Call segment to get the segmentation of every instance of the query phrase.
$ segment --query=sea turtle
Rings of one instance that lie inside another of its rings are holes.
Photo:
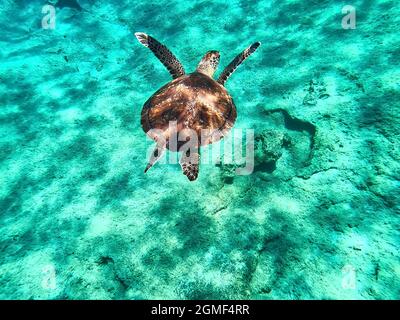
[[[254,43],[234,58],[215,81],[212,77],[219,63],[220,55],[218,51],[208,51],[203,57],[193,73],[186,74],[182,65],[169,49],[152,37],[144,33],[138,32],[134,34],[141,44],[150,49],[169,71],[173,79],[153,94],[144,104],[141,115],[141,124],[144,131],[156,142],[156,146],[145,169],[144,173],[155,164],[163,154],[166,148],[172,151],[182,152],[180,163],[184,174],[192,181],[197,178],[199,169],[200,147],[219,140],[232,128],[237,116],[235,104],[224,86],[225,82],[241,63],[247,58],[260,46],[260,42]]]

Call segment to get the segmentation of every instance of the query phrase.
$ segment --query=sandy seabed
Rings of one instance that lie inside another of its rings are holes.
[[[342,29],[342,3],[337,1],[161,1],[105,1],[101,0],[61,1],[57,4],[55,30],[41,27],[43,1],[1,0],[0,22],[0,299],[400,299],[400,203],[400,150],[399,146],[400,110],[400,7],[393,1],[356,0],[351,3],[356,9],[356,29]],[[205,52],[212,49],[221,52],[220,73],[236,54],[255,41],[263,44],[232,76],[226,85],[239,111],[235,128],[253,129],[256,136],[256,165],[251,175],[236,176],[232,165],[201,164],[198,181],[189,182],[176,164],[158,164],[144,175],[147,153],[152,143],[140,128],[140,114],[143,104],[157,89],[170,80],[168,72],[150,52],[138,43],[133,34],[138,31],[146,32],[166,44],[176,55],[188,71],[193,71]]]

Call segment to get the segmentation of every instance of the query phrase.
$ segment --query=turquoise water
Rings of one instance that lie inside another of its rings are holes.
[[[0,299],[400,299],[399,229],[400,197],[399,107],[400,7],[393,1],[248,1],[104,1],[100,0],[60,1],[56,8],[56,24],[54,30],[41,27],[43,1],[3,0],[0,9],[0,220]],[[237,69],[225,86],[236,103],[238,115],[234,128],[253,129],[256,137],[255,169],[251,175],[235,175],[232,165],[201,164],[199,178],[194,182],[188,181],[177,164],[159,163],[144,175],[150,141],[140,127],[140,112],[145,101],[160,87],[171,79],[165,68],[133,35],[137,31],[146,32],[168,46],[191,73],[207,50],[220,50],[221,60],[217,75],[241,51],[256,40],[263,45]],[[356,10],[356,29],[342,29],[342,7],[352,5]]]

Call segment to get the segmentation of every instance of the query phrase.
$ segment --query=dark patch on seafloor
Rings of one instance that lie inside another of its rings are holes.
[[[297,118],[290,115],[289,112],[281,108],[277,108],[277,109],[266,110],[264,114],[269,115],[275,113],[281,113],[283,117],[285,126],[286,129],[295,131],[304,132],[304,131],[308,133],[310,138],[310,150],[309,157],[312,157],[312,153],[315,143],[315,137],[317,129],[315,125],[307,121],[302,120]]]
[[[315,138],[317,131],[317,127],[310,122],[299,119],[289,114],[289,112],[281,108],[277,108],[264,111],[265,115],[269,116],[269,125],[263,130],[255,135],[254,156],[254,172],[261,172],[271,174],[277,169],[277,162],[281,157],[285,149],[292,154],[292,160],[297,162],[293,165],[299,169],[309,166],[313,157],[313,153],[315,144]],[[222,180],[227,184],[232,184],[236,175],[236,169],[243,165],[233,164],[227,164],[221,163],[216,166],[220,167]],[[290,132],[297,132],[307,137],[291,137]],[[300,143],[305,139],[309,139],[308,146],[305,146]]]
[[[80,5],[77,1],[78,0],[59,0],[55,3],[47,2],[51,5],[55,5],[55,7],[62,9],[67,7],[68,8],[75,9],[81,11],[82,9],[82,7]]]

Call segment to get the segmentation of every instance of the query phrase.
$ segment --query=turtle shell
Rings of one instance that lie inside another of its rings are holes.
[[[184,75],[170,82],[161,88],[150,97],[144,105],[141,115],[141,124],[144,131],[153,139],[157,140],[154,135],[150,134],[152,128],[162,130],[165,139],[168,141],[173,134],[176,134],[185,129],[192,129],[197,134],[198,140],[198,145],[205,145],[220,140],[232,127],[236,119],[237,114],[235,105],[231,97],[223,86],[208,76],[197,72]],[[171,126],[171,123],[177,122],[175,126]],[[167,147],[172,150],[168,143]]]

